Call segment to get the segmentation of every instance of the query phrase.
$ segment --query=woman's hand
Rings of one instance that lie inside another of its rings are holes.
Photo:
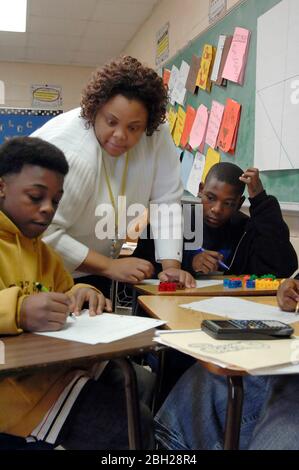
[[[193,258],[192,263],[192,267],[195,272],[201,272],[205,274],[208,274],[219,270],[219,266],[218,262],[223,260],[223,255],[220,253],[214,251],[210,251],[206,250],[204,252],[196,254]]]
[[[141,259],[133,257],[126,257],[128,258],[114,259],[110,259],[108,266],[101,274],[111,279],[123,282],[131,283],[133,284],[152,277],[154,272],[154,268],[152,264],[148,261]]]
[[[85,287],[87,288],[81,287],[74,292],[70,298],[71,302],[70,307],[70,312],[72,312],[76,315],[79,315],[82,309],[84,302],[88,302],[89,308],[89,312],[90,316],[94,316],[103,313],[103,311],[112,312],[112,305],[111,300],[105,298],[103,294],[91,288]]]
[[[62,293],[49,292],[47,293],[39,293],[30,295],[23,300],[20,311],[20,327],[25,331],[37,332],[40,331],[56,331],[61,329],[65,323],[71,307],[71,300],[66,294]]]
[[[280,286],[277,293],[277,299],[279,306],[282,310],[292,312],[290,311],[295,311],[297,303],[299,302],[299,281],[294,279],[286,279]]]
[[[168,268],[160,272],[158,276],[161,283],[162,282],[178,282],[181,287],[191,288],[195,288],[196,286],[196,282],[192,275],[190,273],[179,268]]]

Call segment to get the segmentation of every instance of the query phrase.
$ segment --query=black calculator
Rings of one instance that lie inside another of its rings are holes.
[[[202,330],[211,336],[216,339],[239,340],[265,340],[289,338],[294,333],[294,329],[289,325],[279,321],[269,320],[258,321],[252,320],[203,320],[202,325]]]

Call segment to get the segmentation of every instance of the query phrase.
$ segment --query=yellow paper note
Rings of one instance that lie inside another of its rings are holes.
[[[170,133],[172,133],[174,129],[175,124],[177,119],[177,113],[174,108],[170,108],[167,118],[168,120]]]
[[[200,88],[204,90],[210,91],[211,87],[211,85],[210,76],[212,71],[213,59],[215,56],[216,49],[211,45],[206,44],[203,51],[200,68],[198,73],[196,85]]]
[[[181,137],[183,132],[186,118],[186,113],[182,107],[179,107],[177,115],[177,119],[175,127],[173,134],[173,139],[176,146],[179,146],[180,144]]]
[[[207,174],[212,166],[220,162],[220,153],[211,148],[209,148],[205,159],[205,165],[202,177],[202,182],[204,182]]]

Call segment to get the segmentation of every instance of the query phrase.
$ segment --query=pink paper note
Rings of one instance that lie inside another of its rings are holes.
[[[192,148],[192,149],[196,149],[200,147],[204,141],[204,139],[207,127],[209,114],[208,115],[208,110],[206,106],[202,105],[201,104],[197,111],[196,115],[191,131],[190,136],[189,143]]]
[[[222,76],[223,78],[227,79],[236,83],[242,84],[243,82],[248,50],[250,36],[251,34],[249,30],[242,28],[236,27],[233,38],[227,59]]]
[[[214,149],[216,146],[218,136],[221,124],[224,111],[224,105],[216,101],[213,101],[209,120],[206,138],[206,142],[208,145]]]

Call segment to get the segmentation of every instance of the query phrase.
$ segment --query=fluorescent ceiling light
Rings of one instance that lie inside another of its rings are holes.
[[[27,0],[0,0],[0,31],[25,32],[26,30],[27,2]]]

